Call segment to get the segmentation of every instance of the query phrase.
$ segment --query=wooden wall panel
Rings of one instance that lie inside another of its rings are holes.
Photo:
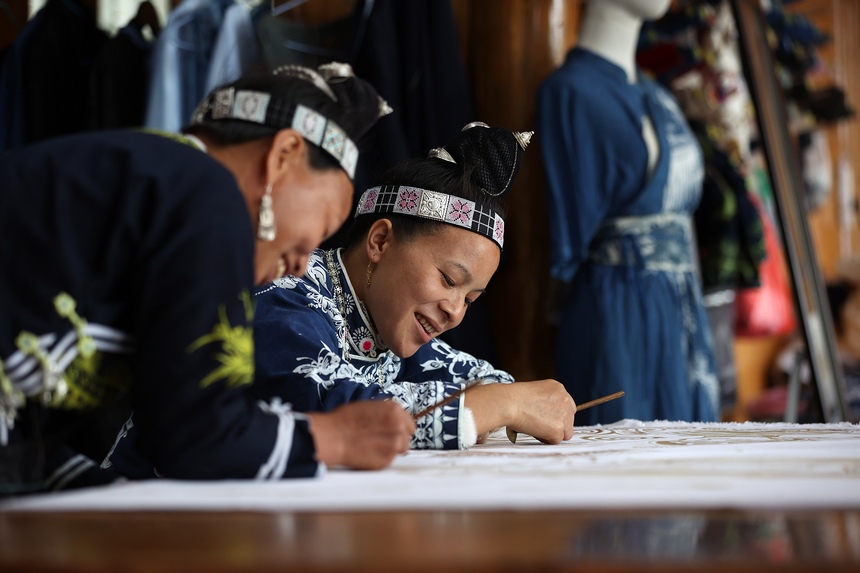
[[[520,131],[534,130],[536,92],[543,79],[558,66],[574,42],[580,2],[567,0],[454,0],[453,5],[463,43],[464,62],[472,85],[478,120]],[[554,334],[544,318],[544,305],[549,267],[543,173],[539,146],[534,138],[525,155],[520,175],[507,200],[506,242],[502,265],[489,286],[487,296],[495,338],[501,358],[501,366],[519,379],[526,380],[553,377]]]
[[[860,49],[860,4],[855,0],[801,0],[785,6],[792,12],[805,15],[821,31],[831,36],[833,41],[817,49],[826,74],[832,75],[837,85],[845,91],[848,105],[860,112],[860,75],[857,60]],[[845,154],[852,165],[856,181],[860,181],[860,124],[856,118],[825,128],[832,160],[831,172],[834,187],[826,202],[810,214],[810,228],[824,276],[827,281],[835,281],[837,263],[841,256],[860,255],[860,229],[856,225],[848,231],[848,240],[844,250],[840,248],[841,208],[837,190],[839,182],[837,167],[840,156]],[[859,196],[855,187],[854,196]]]
[[[28,0],[2,0],[0,3],[0,53],[4,50],[14,41],[18,34],[28,21],[29,11]],[[87,8],[95,15],[99,0],[74,0],[81,5]]]

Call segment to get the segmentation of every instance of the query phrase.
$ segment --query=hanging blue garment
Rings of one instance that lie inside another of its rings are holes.
[[[156,41],[153,57],[145,125],[150,128],[176,132],[189,123],[194,110],[200,101],[207,95],[206,88],[213,48],[226,10],[234,0],[185,0],[170,13],[167,23]]]
[[[547,180],[548,223],[551,237],[551,276],[568,287],[560,314],[557,341],[556,376],[579,403],[624,389],[626,397],[577,414],[577,424],[609,423],[622,419],[716,421],[719,402],[710,329],[701,298],[691,217],[701,195],[703,168],[701,151],[673,97],[659,85],[643,77],[631,85],[623,69],[592,53],[577,47],[570,52],[564,64],[543,82],[538,96],[538,128]],[[648,175],[648,152],[642,133],[644,117],[651,118],[660,152],[652,173]]]
[[[47,14],[46,10],[40,10],[23,29],[12,44],[4,51],[0,60],[0,151],[19,147],[26,144],[24,103],[25,99],[24,80],[24,57],[36,31],[42,27]]]
[[[220,86],[231,82],[254,69],[259,63],[260,55],[250,9],[244,3],[237,3],[228,7],[225,11],[222,23],[213,47],[205,89],[207,93]]]
[[[90,83],[95,61],[108,39],[106,34],[97,27],[94,13],[78,3],[67,0],[49,0],[26,26],[10,48],[0,75],[0,101],[3,105],[0,142],[0,149],[11,149],[49,138],[86,130],[89,126],[89,107]],[[62,105],[58,105],[58,94],[62,94]]]

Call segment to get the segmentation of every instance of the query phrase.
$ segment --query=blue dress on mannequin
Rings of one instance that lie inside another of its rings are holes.
[[[720,410],[710,328],[702,300],[690,216],[700,200],[704,171],[701,151],[673,97],[663,88],[643,76],[633,85],[622,68],[582,48],[572,49],[563,65],[544,81],[538,95],[537,124],[546,175],[551,251],[551,275],[568,287],[560,310],[556,356],[556,376],[579,403],[624,389],[625,397],[576,414],[578,424],[610,423],[621,419],[715,421]],[[642,119],[650,117],[660,149],[652,174],[648,175],[648,152],[642,134]]]

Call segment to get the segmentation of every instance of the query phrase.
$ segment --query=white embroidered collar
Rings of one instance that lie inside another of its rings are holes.
[[[327,251],[324,258],[334,287],[335,301],[346,323],[348,330],[348,342],[351,349],[359,356],[376,359],[383,352],[387,350],[373,324],[363,303],[357,296],[346,271],[341,256],[341,249]]]

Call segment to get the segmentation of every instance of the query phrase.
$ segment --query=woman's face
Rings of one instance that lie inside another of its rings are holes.
[[[270,242],[257,240],[255,259],[255,279],[257,284],[264,284],[287,273],[297,276],[303,276],[311,252],[339,229],[348,217],[352,204],[353,184],[343,169],[316,170],[305,161],[297,163],[273,183],[272,202],[276,224],[276,238]]]
[[[378,260],[372,267],[371,285],[365,287],[364,302],[385,345],[399,357],[410,357],[420,346],[461,323],[468,307],[486,288],[489,281],[499,264],[500,252],[496,244],[481,235],[449,225],[442,225],[438,233],[418,235],[406,242],[398,241],[396,235],[382,252],[378,253]]]

